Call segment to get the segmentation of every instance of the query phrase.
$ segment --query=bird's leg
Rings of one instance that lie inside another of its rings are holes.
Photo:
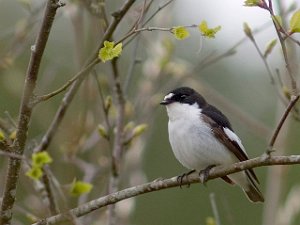
[[[192,170],[186,173],[182,173],[184,174],[178,176],[177,178],[177,182],[180,184],[180,188],[182,188],[182,185],[184,177],[186,177],[186,178],[188,182],[188,186],[187,187],[191,186],[190,185],[188,178],[188,174],[189,175],[196,171],[197,170]]]
[[[204,169],[200,171],[199,176],[200,180],[202,184],[206,185],[207,179],[208,181],[209,172],[212,168],[216,166],[217,165],[211,165],[209,166]]]

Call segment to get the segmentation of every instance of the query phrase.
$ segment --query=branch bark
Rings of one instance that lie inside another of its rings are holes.
[[[33,106],[32,108],[31,102],[34,97],[34,91],[38,75],[40,65],[42,58],[50,32],[54,19],[56,12],[59,7],[63,6],[63,4],[59,3],[59,0],[48,0],[43,18],[42,24],[36,39],[35,44],[31,48],[31,55],[29,64],[26,75],[19,116],[16,138],[12,148],[13,152],[14,153],[22,156],[23,154],[27,138],[28,128],[29,122],[31,117]],[[0,225],[7,225],[11,224],[12,214],[12,210],[15,202],[16,194],[17,183],[19,178],[19,174],[22,160],[14,157],[9,159],[9,164],[6,179],[2,203],[1,208],[0,221]]]
[[[112,151],[112,173],[109,182],[109,193],[113,193],[118,191],[119,185],[120,170],[123,152],[124,148],[123,141],[124,116],[125,110],[125,100],[123,92],[120,81],[119,71],[118,69],[117,60],[113,60],[112,63],[113,76],[114,86],[114,91],[116,96],[117,102],[116,132],[114,140],[114,143]],[[108,225],[113,225],[117,224],[117,217],[115,211],[115,205],[110,205],[108,213],[109,214],[108,221]]]
[[[161,179],[150,182],[125,189],[99,198],[86,203],[65,213],[44,219],[31,225],[46,225],[55,224],[67,220],[67,215],[71,214],[76,217],[80,217],[88,214],[96,210],[109,205],[114,204],[125,199],[131,198],[140,195],[152,192],[170,188],[177,187],[181,184],[178,183],[177,177],[173,177],[168,179]],[[247,169],[258,167],[274,165],[285,165],[300,164],[300,155],[280,156],[273,156],[267,157],[263,154],[262,156],[245,161],[225,166],[218,166],[213,168],[209,171],[208,180],[214,179],[220,177]],[[184,179],[182,184],[187,185],[191,183],[200,183],[199,175],[195,173],[189,176],[189,180]]]

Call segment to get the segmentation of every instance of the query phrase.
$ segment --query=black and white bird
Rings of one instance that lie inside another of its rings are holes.
[[[178,161],[185,167],[191,170],[204,171],[214,166],[232,164],[241,161],[249,160],[246,151],[239,138],[234,132],[228,119],[220,110],[206,102],[204,98],[192,88],[186,87],[180,87],[168,93],[164,98],[161,104],[166,106],[169,119],[168,125],[169,139],[174,154]],[[244,191],[251,202],[263,202],[264,198],[258,187],[259,182],[253,170],[250,169],[229,175],[221,178],[231,184],[238,184]]]

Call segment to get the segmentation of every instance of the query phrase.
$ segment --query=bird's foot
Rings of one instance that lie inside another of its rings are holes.
[[[201,170],[199,174],[200,182],[205,185],[206,185],[206,183],[208,179],[210,170],[217,165],[211,165],[205,168],[206,169]]]
[[[177,182],[180,184],[180,188],[182,188],[182,185],[184,177],[186,177],[187,181],[188,182],[187,187],[190,187],[190,184],[188,179],[188,175],[189,175],[195,172],[195,170],[192,170],[186,173],[182,173],[184,174],[178,176],[177,178]]]

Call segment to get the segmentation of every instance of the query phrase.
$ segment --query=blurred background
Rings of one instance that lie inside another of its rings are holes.
[[[278,43],[267,59],[276,81],[273,85],[263,62],[253,44],[243,33],[243,23],[247,22],[253,30],[258,29],[254,36],[262,52],[271,40],[277,36],[267,11],[257,7],[245,7],[243,0],[215,0],[211,1],[197,0],[175,0],[159,11],[157,10],[169,1],[153,0],[145,18],[157,13],[145,27],[167,27],[198,24],[205,19],[210,27],[223,26],[214,39],[203,38],[197,29],[189,29],[191,36],[183,41],[176,40],[170,32],[154,31],[145,31],[128,43],[128,39],[123,42],[124,49],[119,60],[121,82],[126,98],[126,132],[130,133],[138,124],[147,124],[147,130],[128,144],[124,151],[122,163],[120,189],[144,183],[160,178],[167,178],[187,172],[174,157],[168,141],[166,109],[158,104],[165,94],[179,86],[191,86],[201,93],[207,100],[222,110],[228,117],[251,158],[265,153],[270,138],[285,108],[281,97],[286,95],[290,85],[280,47]],[[260,188],[266,199],[265,204],[251,204],[238,187],[233,187],[218,179],[208,182],[207,186],[194,184],[189,188],[174,188],[142,195],[116,204],[120,224],[159,225],[171,224],[202,225],[214,224],[212,202],[216,203],[222,225],[247,225],[260,224],[295,225],[300,223],[300,205],[299,166],[277,167],[262,167],[255,170],[261,182]],[[102,99],[99,89],[105,99],[114,99],[108,116],[113,128],[116,119],[115,98],[113,91],[112,71],[109,63],[100,63],[83,82],[58,130],[48,150],[54,161],[50,167],[65,193],[69,208],[107,194],[107,185],[110,174],[111,143],[97,133],[99,123],[107,130],[102,107]],[[104,20],[101,9],[105,9],[108,20],[112,20],[110,14],[120,8],[124,1],[66,0],[66,6],[60,9],[51,32],[40,70],[36,94],[46,94],[59,88],[79,71],[96,48],[103,34]],[[1,124],[7,124],[7,135],[15,130],[14,124],[17,120],[24,79],[30,55],[30,49],[34,42],[42,17],[45,1],[31,0],[0,0],[0,112]],[[15,224],[28,224],[30,220],[25,212],[29,212],[38,217],[47,216],[46,211],[35,183],[24,174],[29,167],[24,166],[19,184]],[[32,116],[25,155],[29,158],[47,130],[64,95],[63,93],[36,106]],[[300,144],[299,140],[300,124],[296,117],[291,116],[285,124],[275,145],[276,154],[299,154]],[[115,33],[114,40],[118,41],[129,31],[140,14],[144,1],[140,0],[133,5]],[[287,25],[293,12],[300,8],[298,1],[273,1],[276,12],[282,14],[283,24]],[[91,193],[78,197],[69,196],[67,189],[75,178],[94,184]],[[104,208],[81,219],[83,224],[106,224],[107,214]],[[289,56],[299,84],[299,46],[288,43]],[[3,192],[7,159],[0,156],[0,191]],[[299,41],[300,35],[293,35]]]

